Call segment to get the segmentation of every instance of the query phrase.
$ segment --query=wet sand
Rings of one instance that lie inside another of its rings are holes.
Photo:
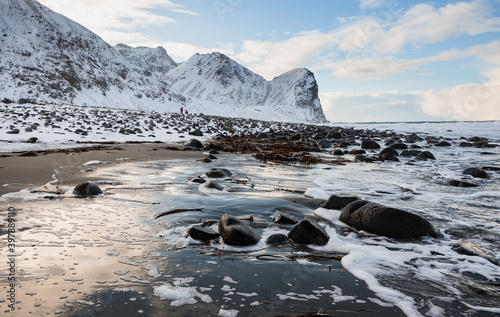
[[[12,315],[27,316],[218,316],[288,316],[316,313],[347,316],[381,315],[403,316],[399,309],[378,299],[365,283],[343,269],[335,254],[318,254],[309,258],[305,254],[312,252],[305,246],[272,247],[259,251],[239,252],[221,250],[208,245],[174,246],[162,233],[166,228],[181,236],[184,230],[176,228],[177,224],[188,224],[198,219],[212,220],[221,215],[188,213],[156,222],[153,217],[159,210],[167,208],[178,193],[182,193],[185,204],[202,202],[211,205],[210,197],[204,196],[191,197],[185,186],[187,179],[193,176],[187,167],[204,170],[210,166],[196,161],[203,153],[168,150],[161,144],[141,144],[137,145],[116,145],[124,150],[112,149],[75,153],[55,153],[33,157],[12,156],[1,158],[2,184],[20,184],[1,187],[3,192],[13,192],[23,188],[44,185],[54,177],[58,180],[51,185],[71,186],[86,180],[121,180],[106,177],[108,168],[123,168],[122,173],[137,173],[132,166],[120,162],[141,162],[171,159],[187,161],[185,168],[176,161],[178,174],[171,176],[180,181],[167,184],[157,184],[153,178],[150,183],[115,185],[111,183],[101,185],[107,194],[103,197],[81,199],[75,197],[14,203],[16,223],[15,280],[16,305]],[[170,285],[174,293],[182,294],[196,291],[195,304],[177,305],[156,295],[156,288]],[[7,282],[9,269],[6,261],[1,262],[2,293],[8,294],[10,286]],[[280,199],[298,201],[297,206],[305,206],[300,194],[278,192]],[[165,191],[168,196],[164,202],[151,201],[152,196],[148,191]],[[268,174],[273,174],[274,167],[256,163],[257,168]],[[7,312],[9,303],[5,295],[0,300],[0,311]],[[261,188],[285,186],[278,181],[275,185],[271,182],[256,185]],[[167,169],[162,165],[151,171],[151,175],[156,175]],[[6,204],[1,204],[0,209],[2,218],[7,218]],[[264,201],[266,197],[256,191],[254,201]],[[94,159],[108,164],[81,165]],[[4,246],[1,253],[7,258],[9,250]],[[302,264],[310,259],[320,264]],[[216,197],[212,201],[224,201]]]
[[[172,150],[168,144],[117,144],[115,145],[102,145],[105,149],[66,153],[62,152],[54,153],[37,152],[37,156],[22,157],[20,153],[2,153],[0,160],[0,196],[10,192],[15,192],[25,188],[38,187],[56,179],[53,185],[75,184],[85,180],[90,180],[83,171],[91,171],[96,166],[81,166],[86,162],[94,160],[105,162],[107,166],[121,162],[129,162],[174,159],[188,159],[203,156],[199,151],[185,151],[179,146],[179,150]]]

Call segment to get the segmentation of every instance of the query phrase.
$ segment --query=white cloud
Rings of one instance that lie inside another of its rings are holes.
[[[496,17],[491,17],[491,8],[486,1],[478,0],[470,2],[459,2],[455,4],[447,4],[446,6],[436,9],[427,4],[418,4],[403,15],[396,23],[386,30],[383,30],[371,41],[369,46],[377,51],[382,52],[396,53],[401,51],[406,44],[417,45],[434,43],[446,40],[450,38],[456,38],[465,35],[474,35],[489,32],[496,32],[500,31],[500,19]]]
[[[311,31],[297,34],[286,41],[279,42],[248,40],[242,42],[241,51],[233,57],[238,61],[245,64],[255,72],[261,75],[267,79],[270,79],[294,68],[302,67],[314,56],[320,54],[321,51],[331,44],[329,39],[331,35],[322,33],[318,31]]]
[[[474,35],[486,32],[500,32],[500,18],[491,17],[489,3],[482,0],[477,0],[470,2],[460,2],[437,8],[427,4],[419,4],[402,14],[379,20],[376,16],[367,16],[344,20],[343,25],[328,32],[312,31],[295,34],[288,39],[281,42],[248,40],[242,42],[240,52],[233,57],[256,72],[269,79],[293,68],[306,67],[313,69],[326,69],[331,68],[335,76],[352,78],[358,80],[375,80],[384,75],[407,72],[434,61],[459,58],[468,52],[464,51],[455,52],[451,50],[431,57],[409,60],[401,60],[387,55],[401,52],[407,45],[416,46],[434,43],[465,35]],[[327,52],[338,52],[333,57],[327,58]],[[362,3],[375,6],[379,1]]]
[[[419,103],[423,111],[428,114],[440,118],[458,120],[500,120],[500,64],[499,67],[487,73],[492,76],[488,81],[481,83],[471,83],[443,89],[439,90],[429,90],[422,92]]]
[[[331,69],[334,76],[348,78],[360,81],[378,80],[388,75],[411,72],[416,70],[420,67],[436,62],[445,61],[450,61],[473,56],[477,56],[490,64],[495,64],[497,56],[500,52],[500,41],[494,41],[487,44],[474,46],[461,50],[453,49],[442,52],[436,55],[413,59],[397,59],[393,56],[389,56],[381,58],[375,57],[355,57],[334,62],[324,63],[315,66],[316,69]]]
[[[475,35],[488,32],[500,32],[500,18],[491,16],[492,8],[487,0],[475,0],[470,2],[460,2],[436,8],[428,4],[418,4],[400,15],[398,10],[394,11],[388,10],[387,14],[377,17],[377,15],[361,17],[346,24],[335,33],[335,40],[340,50],[351,53],[369,54],[378,53],[400,53],[407,45],[416,46],[435,43],[467,35]]]
[[[192,11],[180,9],[169,9],[169,11],[180,13],[193,15],[197,16],[199,14],[197,13]]]
[[[111,44],[122,42],[128,43],[138,38],[137,33],[127,33],[137,28],[168,23],[177,23],[172,17],[157,14],[148,10],[155,8],[165,8],[194,15],[194,13],[182,10],[183,6],[168,0],[143,0],[139,1],[131,0],[108,0],[104,1],[92,0],[39,0],[39,2],[90,29]],[[117,32],[123,32],[120,40],[116,39]]]
[[[366,93],[348,92],[324,93],[320,94],[321,102],[326,116],[328,120],[336,122],[360,122],[389,121],[418,121],[431,120],[432,116],[425,114],[420,108],[417,102],[419,96],[419,92],[405,93],[397,91],[387,92]]]

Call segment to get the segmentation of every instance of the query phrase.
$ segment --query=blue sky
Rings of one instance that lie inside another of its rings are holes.
[[[500,0],[423,1],[371,0],[344,1],[338,0],[183,0],[38,0],[43,4],[80,23],[95,32],[110,44],[125,43],[134,46],[164,46],[176,62],[182,62],[194,54],[220,51],[269,80],[293,68],[306,67],[314,72],[319,86],[322,105],[329,120],[345,122],[374,121],[475,120],[500,120]]]

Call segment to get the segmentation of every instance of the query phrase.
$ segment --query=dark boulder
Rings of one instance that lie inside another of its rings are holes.
[[[247,246],[256,244],[260,241],[261,237],[254,229],[247,224],[235,217],[231,215],[226,214],[221,217],[219,222],[218,229],[220,235],[225,243],[229,245],[238,246]]]
[[[422,152],[423,151],[417,150],[403,150],[400,155],[406,157],[416,156]]]
[[[448,185],[456,187],[477,187],[477,185],[470,183],[462,181],[456,180],[449,180],[448,183]]]
[[[425,159],[430,159],[435,160],[435,158],[433,154],[429,151],[422,151],[415,157],[418,159],[427,160]]]
[[[331,144],[327,141],[322,139],[318,141],[317,142],[318,146],[321,148],[330,148],[331,146]]]
[[[12,130],[5,132],[8,134],[19,134],[20,132],[20,130],[18,129],[12,129]]]
[[[330,237],[322,227],[315,221],[310,219],[307,219],[302,221],[293,227],[291,231],[288,233],[288,237],[293,241],[297,243],[304,244],[309,244],[324,245],[328,243]]]
[[[360,198],[353,196],[343,196],[331,195],[328,200],[321,204],[320,207],[327,209],[329,209],[342,210],[345,206],[354,201],[358,200]]]
[[[346,154],[342,151],[344,150],[338,149],[336,149],[332,151],[331,150],[330,154],[335,155],[341,156]]]
[[[377,159],[372,157],[369,157],[363,154],[357,154],[359,155],[355,155],[355,160],[357,161],[371,163],[377,161]]]
[[[209,152],[210,155],[215,155],[220,154],[218,150],[215,149],[211,149]]]
[[[225,188],[221,185],[215,182],[210,181],[206,183],[205,183],[204,187],[206,188],[215,189],[221,191]]]
[[[204,157],[197,160],[197,161],[205,163],[211,163],[212,161],[213,160],[208,157]]]
[[[382,161],[392,161],[397,162],[400,160],[397,157],[390,153],[386,153],[379,157],[383,158],[382,159]]]
[[[25,142],[27,143],[36,143],[38,140],[38,138],[36,137],[32,137]]]
[[[394,156],[398,156],[399,154],[395,149],[391,147],[388,147],[384,149],[378,154],[382,156],[385,154],[392,154]]]
[[[500,167],[496,166],[482,166],[481,169],[484,170],[496,171],[500,171]]]
[[[206,181],[204,178],[198,177],[197,178],[193,178],[189,180],[191,182],[198,183],[202,184],[207,182]]]
[[[416,238],[429,235],[427,236],[437,237],[436,231],[430,222],[415,214],[403,210],[385,206],[380,204],[363,200],[359,200],[351,203],[344,208],[340,216],[340,220],[358,230],[362,230],[383,236],[400,239]]]
[[[297,218],[292,215],[289,214],[281,211],[277,211],[275,215],[272,220],[274,223],[283,224],[296,224],[299,222]]]
[[[436,145],[434,146],[442,147],[451,146],[451,143],[448,142],[444,140],[441,141],[437,143],[433,145]]]
[[[212,229],[198,225],[195,225],[190,228],[189,227],[188,233],[190,237],[196,240],[201,241],[207,242],[211,240],[216,239],[220,236],[219,235],[218,233]]]
[[[459,145],[459,147],[472,147],[473,145],[472,143],[466,142],[460,142]]]
[[[291,241],[286,235],[282,234],[273,234],[266,239],[266,244],[271,245],[281,245],[286,244],[291,242]]]
[[[362,149],[353,149],[349,151],[348,154],[355,155],[362,154],[366,154],[366,151]]]
[[[191,139],[189,143],[186,145],[189,146],[200,149],[204,148],[204,146],[199,140],[195,139]]]
[[[482,138],[477,136],[472,136],[474,137],[470,137],[466,139],[467,141],[474,142],[487,141],[487,139],[486,138]]]
[[[93,182],[86,182],[78,185],[74,187],[73,193],[74,195],[83,196],[93,196],[103,194],[103,192],[98,185]]]
[[[327,134],[327,138],[332,139],[342,139],[342,134],[339,132],[331,132]]]
[[[232,172],[226,169],[222,168],[214,168],[206,172],[206,176],[212,178],[226,178],[231,176],[232,174]]]
[[[408,149],[408,146],[406,144],[402,143],[396,143],[391,145],[390,144],[390,148],[395,149],[400,149],[405,150],[403,149]]]
[[[466,175],[469,175],[476,178],[490,178],[490,175],[485,171],[481,169],[473,167],[471,167],[463,170],[462,173]]]
[[[380,147],[380,145],[376,142],[372,140],[362,140],[361,143],[361,147],[364,149],[379,149]]]
[[[203,134],[201,130],[199,129],[197,129],[188,133],[189,135],[198,136],[203,136]]]
[[[269,138],[267,134],[265,132],[261,132],[257,135],[257,139],[267,139]]]

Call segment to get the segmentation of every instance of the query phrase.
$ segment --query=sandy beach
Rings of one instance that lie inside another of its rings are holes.
[[[42,186],[51,181],[58,180],[52,185],[75,185],[83,180],[92,181],[86,174],[95,167],[82,165],[90,161],[100,161],[106,163],[106,166],[126,161],[130,162],[156,160],[199,158],[203,155],[199,152],[183,151],[181,146],[172,146],[164,143],[144,144],[124,144],[112,145],[97,145],[93,147],[101,147],[101,149],[94,149],[88,146],[57,151],[53,153],[42,151],[35,152],[38,156],[28,156],[24,157],[19,155],[27,152],[2,153],[0,160],[0,196],[6,193],[17,191],[25,188]]]

